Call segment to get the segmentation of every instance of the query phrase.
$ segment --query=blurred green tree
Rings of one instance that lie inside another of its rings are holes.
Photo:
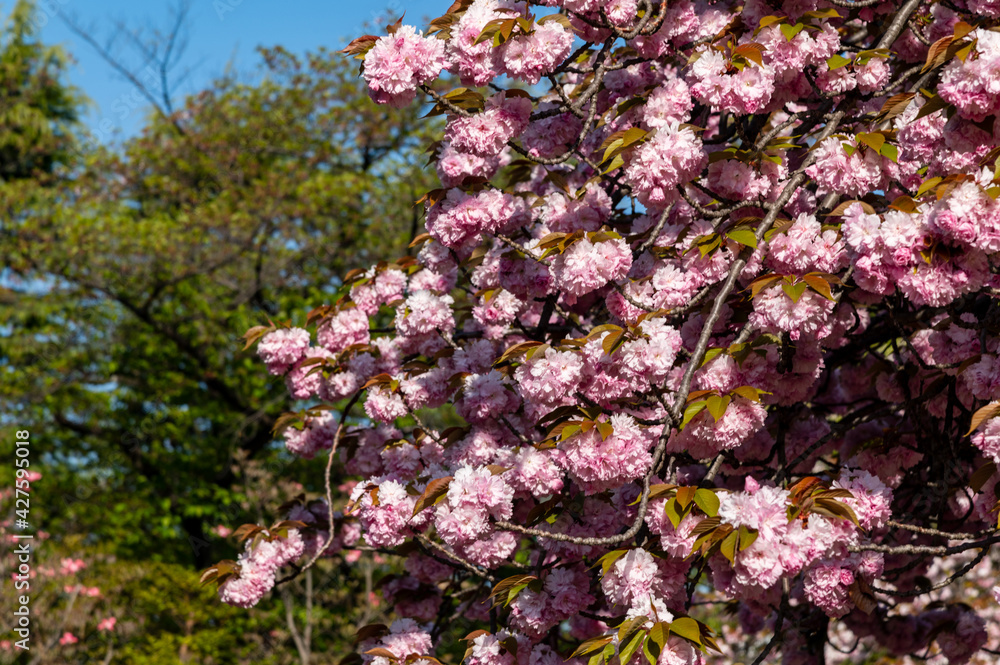
[[[44,446],[46,528],[54,532],[86,531],[120,556],[204,564],[219,556],[207,527],[257,519],[240,512],[232,461],[238,453],[281,468],[292,462],[272,445],[271,424],[292,406],[282,383],[263,376],[254,360],[242,352],[238,336],[250,326],[285,317],[331,295],[345,270],[404,253],[419,221],[413,202],[431,183],[420,155],[434,128],[418,122],[420,108],[388,109],[370,104],[356,76],[356,63],[324,50],[300,58],[281,48],[263,50],[263,76],[250,84],[227,75],[171,112],[152,112],[141,134],[115,149],[83,142],[72,148],[73,98],[69,92],[43,93],[51,136],[66,139],[17,172],[26,174],[45,165],[61,185],[6,177],[0,183],[0,256],[5,257],[0,327],[0,424],[30,428]]]
[[[386,575],[390,567],[376,554],[357,552],[357,566],[366,573],[360,576],[342,561],[325,561],[275,591],[276,600],[246,611],[219,603],[213,586],[201,586],[198,573],[190,565],[148,560],[126,560],[107,551],[106,544],[83,534],[71,535],[36,531],[28,587],[0,595],[0,664],[55,665],[102,663],[106,665],[173,665],[181,662],[214,665],[332,665],[346,652],[358,626],[389,619],[373,593],[376,576]],[[242,459],[237,482],[244,497],[240,508],[254,513],[301,489],[295,484],[270,474],[263,463]],[[0,520],[0,560],[7,570],[15,570],[19,563],[15,542],[10,539],[12,520]],[[26,652],[14,646],[21,637],[13,632],[20,595],[28,595],[31,620]],[[0,487],[0,506],[13,506],[14,487]],[[49,480],[44,476],[30,481],[32,499]]]
[[[37,38],[35,25],[36,5],[32,0],[18,0],[0,35],[0,181],[15,182],[31,179],[47,179],[58,164],[67,162],[74,145],[73,128],[77,121],[82,98],[76,90],[62,81],[67,61],[66,55],[59,47],[43,45]]]
[[[169,91],[157,87],[140,93],[152,106],[141,134],[113,147],[99,144],[78,122],[86,98],[65,81],[67,54],[38,40],[35,2],[18,0],[0,36],[0,455],[9,460],[15,429],[31,430],[31,470],[42,474],[31,486],[31,530],[41,530],[32,590],[35,631],[30,654],[0,640],[0,662],[35,663],[326,663],[348,643],[357,625],[385,618],[370,592],[387,565],[369,554],[360,555],[368,574],[361,580],[326,562],[281,589],[279,602],[244,613],[216,603],[211,589],[200,587],[195,567],[235,552],[215,525],[270,521],[264,511],[304,489],[319,489],[318,472],[272,445],[270,428],[277,416],[293,407],[281,380],[269,380],[242,347],[239,335],[253,325],[285,317],[337,290],[337,276],[354,267],[403,254],[419,222],[413,200],[431,184],[421,153],[433,130],[418,122],[419,108],[388,110],[370,104],[356,76],[356,64],[326,50],[299,58],[280,48],[262,50],[261,75],[250,82],[226,75],[173,109]],[[0,467],[0,560],[11,563],[12,473]],[[159,54],[170,54],[184,15],[181,11]],[[84,559],[85,570],[68,573],[61,560]],[[14,594],[3,594],[0,609],[12,618]],[[167,76],[136,77],[137,84],[166,80]],[[158,75],[173,62],[163,55]],[[67,631],[79,641],[59,642]],[[278,482],[294,476],[305,485]]]

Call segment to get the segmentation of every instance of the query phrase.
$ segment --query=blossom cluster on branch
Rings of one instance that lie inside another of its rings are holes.
[[[244,527],[246,553],[206,571],[226,602],[250,607],[281,577],[358,546],[400,555],[406,572],[383,587],[398,620],[359,629],[359,656],[366,665],[439,662],[463,647],[469,665],[691,665],[709,662],[856,663],[875,654],[888,662],[995,663],[1000,643],[995,584],[1000,447],[1000,6],[976,0],[838,1],[458,0],[424,31],[399,24],[351,43],[375,103],[401,105],[421,96],[448,124],[431,152],[443,186],[423,196],[427,231],[414,239],[412,255],[347,275],[336,299],[313,310],[300,328],[280,323],[247,332],[261,359],[307,407],[280,422],[289,452],[326,463],[326,497],[289,504],[274,528]],[[349,497],[330,490],[334,472],[358,478]]]

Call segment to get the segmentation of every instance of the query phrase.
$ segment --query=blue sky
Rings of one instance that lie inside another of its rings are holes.
[[[281,45],[297,54],[323,46],[340,49],[343,40],[365,34],[365,23],[389,11],[406,12],[406,20],[423,28],[423,19],[438,16],[452,3],[448,0],[191,0],[188,35],[189,43],[179,69],[193,67],[191,75],[176,91],[182,94],[198,91],[223,72],[231,60],[239,73],[253,74],[259,62],[254,50],[259,45]],[[101,139],[108,140],[136,133],[141,125],[143,104],[133,93],[134,88],[99,57],[93,48],[69,29],[56,11],[62,11],[71,16],[102,44],[113,34],[115,22],[120,21],[133,28],[148,26],[166,29],[170,22],[171,0],[38,0],[43,41],[63,45],[76,61],[71,70],[70,81],[84,91],[94,104],[85,118],[86,125]],[[128,63],[141,70],[139,55],[122,49]],[[14,4],[13,0],[0,0],[0,15],[5,19]]]

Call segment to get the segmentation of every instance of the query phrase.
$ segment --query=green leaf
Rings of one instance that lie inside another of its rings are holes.
[[[720,546],[721,553],[732,563],[734,562],[738,541],[738,532],[733,531],[724,538]]]
[[[697,621],[689,617],[680,617],[669,624],[669,628],[670,632],[699,645],[702,644],[700,627]]]
[[[704,513],[710,517],[717,517],[720,505],[720,501],[716,493],[710,489],[704,488],[699,488],[695,493],[694,502]]]
[[[630,550],[622,549],[615,550],[604,555],[593,565],[595,566],[600,565],[602,569],[602,575],[607,575],[608,572],[618,559],[625,555]]]
[[[633,636],[624,646],[619,648],[619,661],[621,665],[628,665],[637,649],[641,647],[646,639],[646,634],[642,630]],[[647,619],[644,617],[636,617],[642,619],[644,623]]]
[[[801,23],[796,23],[794,26],[787,23],[780,24],[780,29],[788,42],[792,41],[798,33],[804,29],[805,25]]]
[[[665,514],[676,530],[687,511],[681,508],[676,498],[672,498],[665,502],[664,509]]]
[[[827,59],[828,70],[832,71],[844,67],[850,64],[853,61],[838,54],[835,54]]]
[[[791,298],[793,302],[797,303],[808,286],[805,281],[792,284],[785,282],[782,284],[782,288],[787,295]]]
[[[602,175],[609,173],[624,165],[624,160],[621,154],[617,154],[611,161],[609,165],[602,173]]]
[[[866,145],[876,151],[877,153],[885,142],[885,136],[879,133],[862,133],[857,134],[856,139],[858,143]]]
[[[803,15],[811,18],[822,19],[842,18],[842,16],[838,13],[836,9],[828,8],[828,9],[809,11],[805,12]]]
[[[646,639],[643,644],[643,653],[650,665],[657,665],[659,656],[662,650],[660,646],[652,639]]]
[[[942,177],[938,176],[937,177],[933,177],[923,182],[920,186],[917,191],[917,198],[939,184],[943,179]]]
[[[898,150],[897,146],[889,143],[885,143],[880,149],[880,154],[890,160],[894,162],[898,162]]]
[[[758,245],[754,231],[751,229],[744,227],[728,231],[725,235],[729,238],[743,245],[756,249]]]
[[[509,607],[510,603],[514,601],[519,593],[525,588],[529,586],[529,582],[524,582],[517,585],[510,589],[508,593],[506,602],[504,604],[505,607]]]
[[[642,140],[648,136],[649,132],[639,127],[634,127],[625,131],[623,138],[623,146],[628,147]]]
[[[623,138],[619,137],[607,145],[602,161],[607,161],[612,155],[617,154],[616,150],[617,151],[622,147],[624,143]]]
[[[575,434],[581,431],[581,425],[577,423],[570,423],[562,426],[559,436],[559,440],[564,441],[568,439]]]
[[[738,528],[739,542],[739,551],[744,551],[757,540],[758,534],[757,530],[751,529],[744,525],[743,525]]]
[[[648,621],[648,617],[642,616],[637,616],[623,622],[619,627],[617,635],[619,643],[623,644],[643,626],[646,621]]]
[[[579,645],[572,653],[570,658],[572,658],[601,650],[613,640],[613,636],[608,635],[590,638]]]
[[[666,646],[669,636],[670,629],[669,624],[662,622],[657,622],[649,629],[649,639],[655,643],[661,650]]]
[[[698,245],[699,252],[703,258],[716,249],[721,246],[721,236],[717,234],[711,234],[710,239],[705,242]]]
[[[707,350],[701,364],[701,367],[705,365],[722,353],[725,349],[718,347],[714,347]]]
[[[707,399],[707,409],[717,423],[725,413],[731,401],[731,397],[727,396],[723,397],[714,394]]]
[[[740,386],[731,391],[734,394],[739,395],[751,401],[758,403],[760,402],[760,395],[765,392],[751,386]]]
[[[680,429],[683,430],[690,422],[696,416],[707,407],[707,402],[704,400],[698,400],[688,405],[685,409]]]

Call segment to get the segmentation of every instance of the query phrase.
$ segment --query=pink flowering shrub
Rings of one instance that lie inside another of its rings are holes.
[[[208,571],[223,601],[246,608],[262,602],[276,583],[327,557],[347,571],[362,544],[399,564],[378,586],[395,621],[361,627],[355,661],[368,665],[435,663],[461,653],[470,665],[700,665],[717,662],[992,664],[1000,647],[997,570],[1000,463],[1000,45],[997,2],[883,2],[476,0],[455,3],[423,33],[404,25],[385,37],[362,37],[345,50],[365,60],[364,75],[375,103],[400,104],[422,91],[431,113],[448,116],[442,140],[429,150],[443,185],[422,198],[425,223],[407,256],[354,273],[298,327],[274,325],[247,333],[262,362],[303,405],[277,428],[289,454],[327,467],[319,499],[298,498],[271,529],[243,526],[244,552]]]

